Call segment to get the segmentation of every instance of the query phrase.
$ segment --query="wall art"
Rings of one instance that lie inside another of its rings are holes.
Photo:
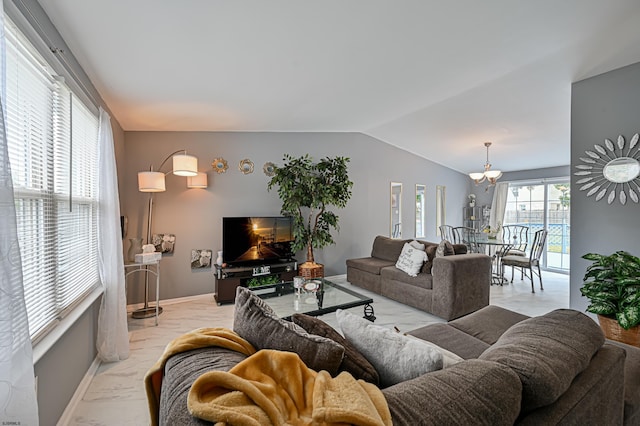
[[[240,171],[244,174],[249,174],[253,173],[254,169],[254,163],[249,159],[245,159],[241,160],[238,167]]]
[[[212,249],[191,249],[191,269],[211,268],[212,256]]]
[[[175,234],[153,234],[151,243],[155,246],[155,251],[165,254],[173,254],[176,238]]]
[[[226,160],[224,158],[220,157],[219,158],[215,158],[212,163],[212,166],[216,173],[220,174],[225,173],[228,168],[228,164]]]
[[[593,151],[589,150],[585,151],[586,157],[580,157],[581,164],[577,165],[575,175],[579,177],[577,182],[581,191],[587,191],[587,198],[595,194],[595,200],[599,201],[606,197],[608,204],[612,204],[617,198],[623,206],[629,199],[638,204],[640,196],[640,157],[639,134],[635,133],[627,145],[624,135],[619,135],[616,143],[608,139],[604,139],[604,146],[596,144]]]

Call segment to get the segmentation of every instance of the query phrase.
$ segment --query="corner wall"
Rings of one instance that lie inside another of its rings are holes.
[[[323,157],[345,156],[350,158],[349,175],[354,184],[352,197],[345,209],[336,211],[339,216],[340,232],[334,234],[336,245],[313,251],[317,261],[325,265],[325,275],[345,274],[347,258],[369,256],[375,235],[390,235],[390,181],[403,182],[402,212],[403,238],[413,238],[415,230],[415,184],[426,184],[427,240],[438,241],[435,226],[435,185],[445,185],[447,222],[462,223],[462,208],[467,198],[468,178],[462,174],[359,133],[292,133],[208,132],[125,132],[126,165],[118,173],[125,184],[121,194],[121,204],[129,222],[128,234],[124,241],[126,252],[130,237],[146,237],[148,195],[137,190],[137,172],[149,169],[151,163],[156,169],[167,155],[183,148],[199,158],[199,169],[208,173],[208,189],[186,189],[186,178],[166,175],[166,192],[154,194],[153,232],[176,234],[175,254],[164,256],[161,265],[161,300],[214,292],[212,269],[190,270],[190,249],[206,248],[221,251],[221,218],[225,216],[279,215],[281,205],[276,189],[267,192],[268,177],[262,172],[263,165],[269,161],[282,165],[285,152],[295,156],[310,154],[316,161]],[[143,285],[136,285],[131,278],[128,286],[127,303],[140,303],[143,299]],[[225,174],[215,174],[210,163],[218,156],[227,160],[229,167]],[[254,164],[254,172],[244,176],[238,169],[239,161],[248,157]],[[150,288],[150,300],[155,300],[155,291]],[[304,254],[298,253],[297,259],[304,262]],[[162,171],[171,169],[168,163]]]
[[[584,312],[589,301],[580,294],[584,273],[589,263],[580,257],[586,253],[595,252],[602,254],[610,254],[619,250],[625,250],[636,256],[640,256],[640,229],[637,222],[640,217],[640,206],[629,199],[626,205],[621,205],[617,199],[611,205],[604,199],[596,202],[594,196],[587,197],[585,191],[580,191],[576,181],[580,178],[575,176],[575,166],[583,163],[578,159],[585,156],[585,150],[593,150],[594,144],[602,145],[605,138],[615,141],[619,135],[623,135],[628,142],[634,134],[640,132],[640,62],[632,65],[575,83],[572,88],[571,140],[572,188],[571,202],[572,244],[571,249],[570,308]]]

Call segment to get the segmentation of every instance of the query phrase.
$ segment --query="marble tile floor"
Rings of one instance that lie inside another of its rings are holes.
[[[190,330],[201,327],[232,327],[234,305],[217,306],[212,295],[203,295],[187,299],[161,303],[164,311],[160,317],[159,325],[155,328],[153,319],[129,319],[130,358],[116,363],[103,363],[99,367],[80,401],[76,404],[67,421],[59,422],[60,425],[79,425],[96,426],[103,425],[149,425],[149,417],[143,379],[146,372],[157,360],[170,340]],[[513,284],[491,287],[490,303],[532,316],[539,315],[558,308],[566,308],[569,304],[569,276],[543,271],[544,292],[539,290],[539,284],[536,284],[536,293],[531,293],[530,282],[516,279]],[[439,318],[354,286],[354,290],[373,298],[377,325],[399,328],[403,332],[431,323],[445,321]],[[335,313],[320,317],[326,322],[337,328]],[[344,275],[328,278],[337,283],[351,287]],[[363,306],[348,310],[356,314],[362,314]]]

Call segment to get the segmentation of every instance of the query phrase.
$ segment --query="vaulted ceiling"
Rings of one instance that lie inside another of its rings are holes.
[[[81,1],[73,0],[38,0],[125,131],[336,131],[361,132],[464,173],[479,170],[485,161],[484,141],[493,141],[489,157],[495,168],[508,171],[567,165],[570,161],[570,110],[572,82],[640,61],[640,3],[636,0],[548,0],[526,1],[502,0],[313,0],[184,0],[180,1],[136,0]]]

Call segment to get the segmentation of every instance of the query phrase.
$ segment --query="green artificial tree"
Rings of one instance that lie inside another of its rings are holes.
[[[320,249],[335,242],[332,236],[332,229],[339,230],[338,217],[335,213],[329,210],[330,207],[344,208],[352,195],[351,190],[353,182],[349,180],[347,169],[349,158],[343,157],[325,158],[316,164],[308,154],[297,158],[284,154],[284,165],[274,167],[274,174],[268,184],[268,190],[278,185],[278,194],[282,202],[281,215],[293,217],[293,225],[294,241],[291,248],[294,252],[306,249],[307,253],[306,262],[301,268],[317,265],[314,259],[313,248]]]

